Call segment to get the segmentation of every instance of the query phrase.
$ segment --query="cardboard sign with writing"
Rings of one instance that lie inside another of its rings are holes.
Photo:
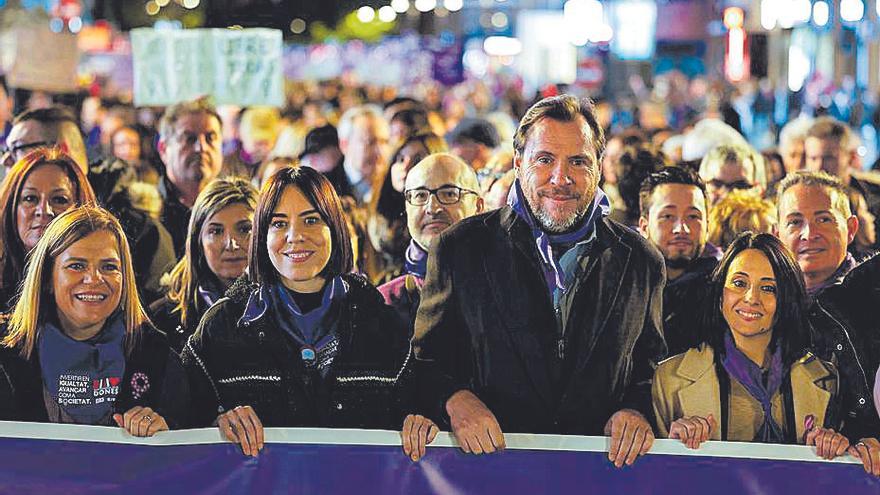
[[[68,33],[54,33],[47,28],[39,28],[32,26],[11,28],[0,36],[0,53],[2,53],[2,66],[7,78],[7,82],[11,87],[57,93],[75,92],[77,88],[77,68],[80,55],[75,35]]]
[[[199,29],[172,31],[144,28],[133,30],[131,34],[134,69],[134,103],[139,106],[157,106],[168,105],[210,94],[217,104],[234,104],[243,106],[260,105],[281,106],[283,102],[283,85],[281,60],[282,46],[282,31],[270,29]]]

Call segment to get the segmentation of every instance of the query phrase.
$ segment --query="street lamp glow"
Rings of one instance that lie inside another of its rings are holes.
[[[811,0],[794,0],[794,4],[792,5],[793,11],[793,17],[797,23],[805,23],[809,22],[811,14]]]
[[[394,9],[390,6],[387,5],[382,7],[378,10],[378,14],[379,20],[385,23],[393,22],[396,18],[397,14]]]
[[[153,16],[159,13],[160,8],[156,1],[150,0],[145,5],[145,10],[148,15]]]
[[[80,16],[73,16],[68,22],[68,26],[71,32],[75,34],[80,32],[83,26],[82,20]]]
[[[200,0],[183,0],[182,4],[184,8],[189,9],[194,9],[199,6],[200,2]]]
[[[360,22],[365,23],[369,23],[373,21],[376,16],[376,12],[372,7],[368,6],[361,6],[357,11],[357,17]]]
[[[522,52],[522,44],[519,39],[505,36],[492,36],[485,39],[483,45],[483,49],[485,53],[492,56],[511,57],[517,55]]]
[[[862,0],[841,0],[840,7],[840,15],[842,20],[848,22],[857,22],[861,21],[864,15],[865,7]]]
[[[602,4],[597,0],[567,0],[563,7],[563,25],[565,26],[566,36],[569,41],[576,46],[583,46],[592,38],[605,36],[597,36],[596,32],[603,25],[604,11]],[[607,31],[603,29],[601,34],[607,35]]]
[[[497,12],[491,15],[491,22],[492,26],[498,29],[502,29],[508,27],[508,16],[502,12]]]
[[[778,0],[762,0],[761,5],[761,14],[760,19],[762,27],[766,30],[771,30],[775,27],[779,16],[777,10]]]
[[[463,7],[463,0],[444,0],[444,7],[451,12],[455,12],[461,10]]]
[[[409,0],[391,0],[390,6],[394,9],[396,13],[400,13],[401,14],[407,12],[410,6]]]
[[[306,29],[307,25],[304,19],[296,18],[291,21],[290,25],[290,29],[292,33],[297,34],[302,34]]]
[[[428,12],[436,8],[437,4],[437,0],[415,0],[414,4],[416,9],[421,12]]]
[[[828,23],[830,15],[830,9],[828,3],[823,0],[818,0],[813,6],[813,20],[816,26],[823,27]]]

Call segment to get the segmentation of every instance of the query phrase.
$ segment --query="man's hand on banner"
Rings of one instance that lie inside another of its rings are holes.
[[[710,414],[705,418],[698,416],[684,417],[675,421],[670,425],[669,436],[670,439],[680,439],[689,449],[698,449],[702,443],[708,440],[717,426],[716,420],[712,414]]]
[[[653,444],[654,434],[650,425],[643,415],[634,409],[623,409],[613,414],[605,426],[605,434],[611,436],[609,459],[618,469],[624,465],[632,465],[638,457],[647,453]]]
[[[428,418],[423,416],[410,414],[405,418],[401,433],[404,453],[414,461],[420,460],[426,453],[426,445],[430,444],[435,438],[439,430],[436,424]]]
[[[446,401],[446,409],[450,418],[453,434],[464,452],[476,454],[491,453],[505,448],[505,440],[499,424],[494,415],[478,397],[469,390],[459,390]]]

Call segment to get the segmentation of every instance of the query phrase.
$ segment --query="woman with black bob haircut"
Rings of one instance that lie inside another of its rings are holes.
[[[350,238],[339,199],[329,181],[312,168],[282,168],[265,183],[256,209],[250,250],[249,279],[241,278],[204,316],[196,332],[181,351],[192,394],[194,426],[218,425],[225,438],[241,445],[244,455],[256,455],[264,445],[263,427],[327,427],[381,429],[399,429],[412,405],[411,351],[406,327],[383,302],[380,293],[359,275],[352,274],[353,260]],[[405,442],[415,440],[415,447],[406,452],[417,459],[437,430],[433,423],[421,416],[407,416]]]
[[[183,407],[182,390],[177,387],[184,375],[178,356],[170,350],[163,336],[151,326],[139,300],[128,242],[118,221],[108,211],[92,206],[71,208],[53,220],[29,255],[20,295],[11,315],[4,317],[0,352],[0,420],[11,420],[109,426],[117,424],[134,436],[149,436],[173,426]]]
[[[849,441],[839,430],[841,422],[836,413],[839,396],[837,372],[833,366],[818,359],[809,352],[810,340],[805,308],[806,292],[800,267],[779,240],[770,234],[746,232],[737,237],[726,251],[714,273],[703,310],[704,344],[662,362],[656,370],[653,385],[653,400],[659,436],[679,439],[692,449],[709,439],[731,441],[815,445],[819,456],[829,459],[844,454],[849,447]]]

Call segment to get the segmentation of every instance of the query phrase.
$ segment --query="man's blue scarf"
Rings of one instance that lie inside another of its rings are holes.
[[[542,261],[542,268],[548,288],[553,295],[557,290],[565,290],[566,284],[565,273],[559,264],[564,252],[554,253],[554,246],[571,246],[589,240],[594,232],[596,223],[600,218],[610,214],[611,208],[609,200],[603,191],[597,187],[594,197],[593,202],[584,218],[578,226],[570,232],[561,234],[555,234],[544,231],[530,210],[521,187],[519,178],[514,183],[508,198],[508,203],[516,214],[527,223],[530,228]]]
[[[85,341],[77,341],[66,335],[52,321],[42,325],[38,341],[39,361],[43,383],[53,401],[77,424],[99,425],[108,424],[125,370],[125,357],[124,346],[125,328],[124,319],[120,313],[107,320],[102,330],[94,337]]]

